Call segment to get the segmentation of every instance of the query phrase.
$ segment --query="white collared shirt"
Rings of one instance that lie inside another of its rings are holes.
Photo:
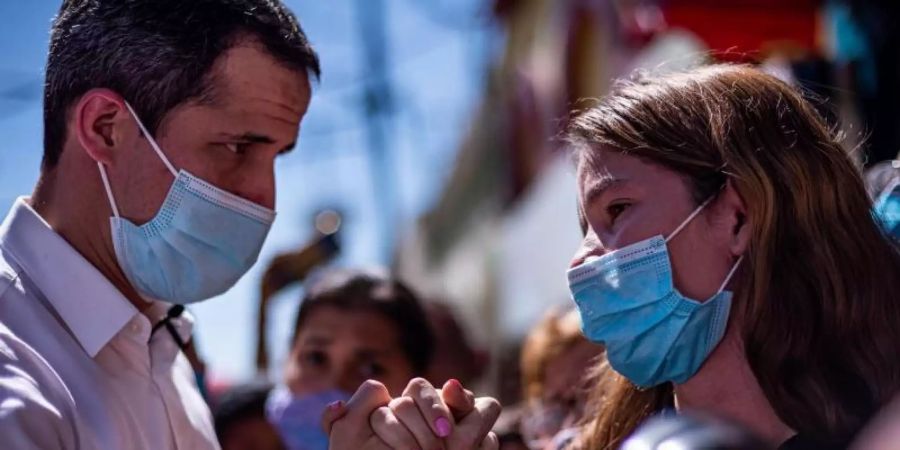
[[[197,388],[192,368],[165,327],[152,334],[150,317],[164,317],[169,305],[155,302],[145,314],[140,313],[95,267],[80,255],[29,206],[26,198],[18,199],[0,229],[0,448],[14,449],[219,449],[208,408]],[[191,318],[183,316],[172,322],[184,341],[190,337]]]

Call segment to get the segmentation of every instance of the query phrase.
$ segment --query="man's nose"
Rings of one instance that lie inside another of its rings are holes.
[[[240,183],[236,190],[237,195],[269,209],[274,209],[276,195],[274,166],[257,170],[241,179]]]

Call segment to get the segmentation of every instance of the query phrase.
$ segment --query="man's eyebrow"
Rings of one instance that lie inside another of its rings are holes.
[[[258,144],[272,144],[276,142],[274,138],[267,135],[251,132],[240,134],[236,134],[222,133],[222,137],[241,143]],[[293,151],[296,145],[296,140],[286,145],[283,149],[279,151],[279,154],[284,154]]]

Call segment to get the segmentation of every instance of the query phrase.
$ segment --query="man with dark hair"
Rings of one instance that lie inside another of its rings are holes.
[[[255,261],[275,214],[274,161],[292,148],[311,97],[310,77],[319,77],[319,60],[294,16],[276,0],[64,0],[52,29],[44,98],[44,155],[40,177],[32,196],[18,199],[0,229],[0,447],[54,449],[218,449],[210,413],[197,388],[191,368],[180,349],[190,337],[191,320],[180,305],[209,298],[228,290]]]
[[[211,298],[230,288],[255,262],[275,215],[275,157],[292,149],[311,97],[310,77],[319,77],[319,60],[294,16],[277,0],[64,0],[52,29],[44,98],[44,156],[40,176],[32,196],[18,199],[0,227],[0,445],[5,449],[218,449],[210,412],[199,392],[189,363],[183,353],[191,333],[191,322],[182,305]],[[394,403],[381,385],[368,382],[348,404],[332,407],[326,421],[344,441],[332,445],[333,450],[358,449],[357,437],[379,448],[415,446],[410,429],[435,433],[419,439],[449,439],[448,448],[473,448],[459,443],[497,442],[488,432],[500,409],[493,399],[475,399],[459,385],[440,394],[423,380],[412,380],[410,393]]]

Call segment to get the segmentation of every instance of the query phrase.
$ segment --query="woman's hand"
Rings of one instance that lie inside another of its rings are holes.
[[[476,449],[495,450],[498,446],[497,437],[490,431],[500,412],[500,404],[492,398],[477,398],[454,379],[448,382],[439,391],[424,379],[418,378],[411,381],[400,397],[392,399],[383,385],[372,380],[365,382],[346,405],[338,404],[330,406],[323,418],[323,425],[330,435],[330,450],[358,449],[426,449],[469,450]]]

